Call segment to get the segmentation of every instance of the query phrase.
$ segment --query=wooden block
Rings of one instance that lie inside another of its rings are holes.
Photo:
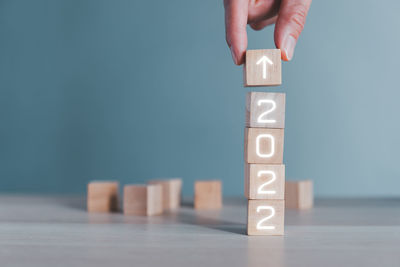
[[[285,128],[285,93],[276,93],[254,92],[247,92],[246,109],[246,126],[249,127],[276,128]]]
[[[173,210],[179,208],[180,204],[181,197],[182,179],[178,178],[177,178],[172,179],[152,180],[151,180],[147,183],[152,184],[159,184],[162,186],[163,194],[163,206],[164,210]]]
[[[313,207],[313,184],[312,180],[304,180],[300,181],[286,181],[285,186],[285,193],[286,207],[290,209],[309,209]]]
[[[248,210],[247,233],[249,235],[284,235],[284,200],[248,200]]]
[[[263,49],[261,50],[246,50],[246,60],[244,66],[244,86],[266,86],[281,85],[281,51],[278,49]]]
[[[194,201],[194,209],[202,209],[204,210],[209,209],[220,209],[222,206],[222,184],[220,180],[215,180],[211,181],[195,181],[194,194],[195,194]]]
[[[129,215],[146,215],[148,216],[161,214],[163,212],[162,195],[162,186],[158,184],[152,185],[127,185],[124,187],[123,206],[124,214]]]
[[[283,164],[283,156],[284,134],[284,129],[276,129],[254,128],[245,128],[245,147],[244,149],[245,155],[244,155],[246,163],[273,164]]]
[[[115,181],[93,181],[88,184],[87,191],[87,208],[88,212],[114,212],[118,211],[119,202],[118,197],[119,183]]]
[[[258,164],[245,164],[245,195],[247,199],[284,199],[285,175],[285,165],[282,164],[276,165]]]

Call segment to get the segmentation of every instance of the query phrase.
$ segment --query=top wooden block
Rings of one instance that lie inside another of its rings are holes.
[[[244,66],[244,86],[250,87],[251,86],[270,86],[279,85],[282,83],[281,72],[281,51],[278,49],[264,49],[260,50],[246,50],[246,60]]]

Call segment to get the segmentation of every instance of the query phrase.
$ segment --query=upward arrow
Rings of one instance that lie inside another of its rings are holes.
[[[264,56],[259,59],[256,63],[258,65],[262,63],[263,65],[263,79],[266,79],[267,77],[267,63],[271,65],[273,65],[273,63],[269,58],[264,55]]]

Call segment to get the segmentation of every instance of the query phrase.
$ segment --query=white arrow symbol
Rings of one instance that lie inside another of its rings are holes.
[[[266,79],[267,77],[267,63],[271,65],[273,65],[273,63],[269,58],[264,55],[264,56],[259,59],[256,64],[258,65],[262,63],[263,63],[263,79]]]

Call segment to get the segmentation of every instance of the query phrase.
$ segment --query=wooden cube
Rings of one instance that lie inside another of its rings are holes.
[[[246,126],[249,127],[276,128],[285,128],[285,93],[276,93],[254,92],[247,92],[246,109]]]
[[[261,50],[250,50],[246,51],[246,58],[244,66],[244,86],[266,86],[281,85],[281,51],[278,49],[263,49]]]
[[[281,164],[274,165],[260,164],[245,164],[245,195],[247,199],[277,199],[284,200],[285,175],[285,165]]]
[[[88,212],[114,212],[118,211],[119,202],[118,195],[119,187],[119,183],[115,181],[93,181],[88,184],[87,189],[87,208]]]
[[[247,233],[249,235],[284,235],[284,200],[248,200],[248,210]]]
[[[244,149],[245,155],[244,155],[246,163],[273,164],[283,164],[283,156],[284,134],[284,129],[276,129],[254,128],[245,128],[245,147]]]
[[[222,206],[222,182],[219,180],[214,180],[210,181],[196,181],[194,188],[194,208],[197,209],[205,210],[220,209]]]
[[[163,211],[163,205],[162,201],[163,197],[162,193],[162,186],[158,184],[152,185],[126,185],[124,188],[123,204],[123,208],[124,214],[129,215],[139,215],[148,216],[161,214]]]
[[[151,180],[147,183],[152,184],[159,184],[162,186],[163,194],[163,209],[166,210],[174,210],[180,207],[181,194],[182,184],[182,179],[178,178],[173,178],[175,179],[163,179]]]
[[[285,186],[285,193],[286,207],[290,209],[309,209],[313,207],[313,184],[312,180],[304,180],[300,181],[286,181]]]

